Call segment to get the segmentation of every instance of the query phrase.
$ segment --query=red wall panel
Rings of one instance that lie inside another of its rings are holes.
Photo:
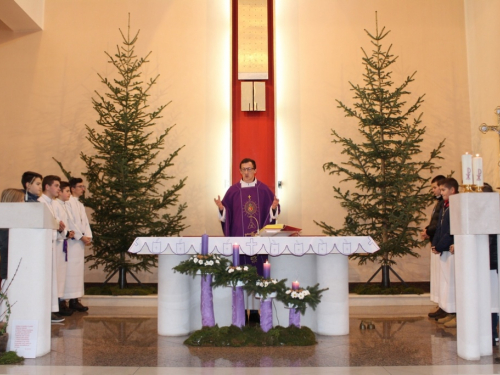
[[[238,78],[238,0],[233,0],[232,5],[232,33],[233,37],[232,42],[232,179],[234,184],[240,180],[239,164],[242,159],[247,157],[255,160],[257,164],[257,178],[275,191],[275,119],[274,96],[274,68],[273,21],[273,0],[268,0],[268,27],[269,69],[269,79],[265,81],[266,85],[266,112],[241,112],[241,82]]]

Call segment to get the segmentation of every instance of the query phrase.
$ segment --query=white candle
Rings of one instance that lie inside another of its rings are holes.
[[[482,186],[484,185],[483,166],[482,158],[477,153],[476,155],[473,159],[473,172],[474,184],[477,186]]]
[[[462,181],[464,185],[471,185],[473,184],[472,163],[472,155],[467,152],[465,153],[467,154],[462,155]]]

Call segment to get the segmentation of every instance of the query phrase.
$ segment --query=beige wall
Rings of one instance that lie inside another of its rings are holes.
[[[181,199],[189,204],[186,235],[221,234],[212,199],[226,190],[229,181],[230,95],[230,0],[45,0],[44,31],[32,33],[14,33],[0,28],[0,158],[0,188],[19,187],[21,172],[31,169],[44,174],[60,173],[52,157],[63,160],[67,169],[79,174],[84,166],[78,152],[92,153],[92,149],[85,139],[85,124],[94,125],[96,117],[90,100],[95,90],[105,93],[96,73],[111,77],[114,73],[103,52],[113,52],[120,39],[118,27],[125,31],[129,12],[133,30],[142,29],[136,50],[139,56],[153,52],[144,73],[146,78],[161,74],[150,103],[153,108],[172,100],[156,132],[174,124],[178,125],[168,138],[166,154],[175,147],[186,145],[171,172],[178,177],[189,176]],[[335,98],[352,105],[348,82],[362,83],[361,47],[371,48],[363,29],[374,30],[374,12],[378,11],[380,25],[391,31],[383,45],[393,44],[393,52],[400,57],[392,73],[396,84],[417,69],[416,81],[409,87],[414,96],[426,93],[425,102],[421,108],[427,132],[423,148],[426,154],[443,138],[447,138],[441,173],[460,172],[460,156],[465,150],[485,154],[486,179],[498,183],[498,138],[495,134],[481,135],[476,129],[481,122],[494,123],[493,109],[498,105],[499,75],[494,68],[499,55],[494,47],[499,34],[494,17],[500,10],[497,1],[417,0],[275,0],[277,155],[277,179],[283,181],[283,188],[277,191],[284,209],[280,221],[304,228],[305,234],[321,234],[313,220],[325,221],[334,226],[342,225],[344,213],[332,192],[332,185],[339,183],[339,179],[322,172],[324,162],[341,160],[340,149],[330,143],[332,127],[344,135],[356,137],[357,124],[336,108]],[[425,248],[420,259],[404,258],[395,269],[408,281],[429,280],[429,250]],[[350,281],[365,281],[376,267],[359,267],[351,263]],[[86,281],[102,281],[103,274],[87,272]],[[154,274],[141,275],[142,281],[156,281]]]
[[[230,0],[207,1],[163,0],[149,1],[97,0],[46,0],[44,31],[28,34],[0,31],[0,114],[0,153],[2,162],[0,166],[0,188],[20,187],[20,176],[24,170],[35,170],[44,175],[61,173],[52,157],[62,160],[66,168],[78,175],[83,169],[83,163],[79,157],[80,150],[92,154],[84,125],[94,126],[97,117],[90,101],[95,89],[103,95],[105,91],[96,73],[112,78],[116,76],[103,51],[114,52],[121,39],[118,28],[126,31],[128,14],[131,13],[131,31],[141,30],[136,49],[138,56],[143,56],[151,50],[150,63],[145,66],[144,79],[161,74],[150,101],[151,108],[173,101],[164,111],[164,117],[158,123],[157,134],[170,125],[177,124],[166,141],[166,148],[160,155],[165,157],[178,146],[186,145],[169,172],[178,178],[188,176],[187,186],[182,192],[181,201],[188,203],[189,207],[186,213],[190,227],[183,234],[190,235],[202,233],[221,234],[220,225],[214,217],[216,211],[212,198],[226,190],[225,183],[229,181],[230,95]],[[93,272],[87,274],[86,281],[102,281],[102,275]],[[143,275],[142,281],[155,280],[157,276]]]
[[[341,178],[323,173],[322,166],[325,162],[346,160],[341,154],[341,146],[331,144],[331,129],[335,129],[341,135],[359,139],[356,120],[344,117],[344,112],[337,108],[335,98],[351,106],[353,101],[348,82],[362,84],[362,47],[369,52],[372,44],[363,29],[375,32],[375,11],[378,12],[379,27],[385,26],[392,33],[382,42],[386,48],[393,43],[392,51],[399,59],[392,69],[394,82],[399,83],[407,76],[418,70],[415,82],[408,87],[414,101],[418,95],[426,94],[421,110],[424,114],[423,123],[427,128],[423,150],[425,155],[443,139],[447,139],[441,173],[460,170],[460,155],[471,148],[466,34],[463,3],[454,0],[444,1],[355,1],[307,0],[298,1],[276,0],[276,41],[278,160],[278,179],[283,179],[283,187],[279,194],[285,208],[293,207],[293,210],[284,210],[282,221],[304,228],[305,233],[320,234],[321,230],[312,220],[325,221],[336,228],[342,225],[345,214],[338,200],[333,198],[332,185],[338,185]],[[407,257],[399,261],[396,270],[408,281],[429,280],[429,248],[420,250],[422,257],[418,259]],[[367,280],[379,265],[359,267],[351,261],[350,280],[354,282]]]
[[[472,145],[473,152],[478,152],[484,156],[485,181],[489,182],[495,187],[500,187],[499,165],[499,136],[493,132],[483,134],[477,129],[482,122],[490,125],[497,125],[498,118],[494,112],[496,107],[500,105],[500,76],[499,71],[500,51],[497,47],[500,27],[497,16],[500,12],[500,2],[493,0],[483,1],[465,0],[465,6],[467,37],[469,91],[471,113],[470,114]]]

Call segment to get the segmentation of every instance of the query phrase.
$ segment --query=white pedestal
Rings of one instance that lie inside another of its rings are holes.
[[[8,293],[8,297],[11,304],[15,304],[12,308],[10,323],[19,320],[34,320],[38,321],[36,356],[40,357],[50,352],[51,328],[51,287],[52,265],[52,230],[57,228],[57,224],[46,206],[40,203],[0,203],[0,228],[9,228],[9,252],[7,285],[12,281]],[[12,337],[11,324],[9,324],[8,329],[9,336]],[[18,266],[20,265],[14,280],[12,280]]]
[[[456,307],[457,319],[457,352],[460,357],[469,360],[478,360],[481,356],[492,355],[491,305],[489,273],[489,249],[488,234],[500,234],[500,195],[496,193],[464,193],[450,196],[450,220],[451,232],[454,236],[455,250]]]

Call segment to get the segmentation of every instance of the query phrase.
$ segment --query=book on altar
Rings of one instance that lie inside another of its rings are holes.
[[[258,236],[264,237],[277,236],[285,237],[290,236],[298,236],[302,229],[283,224],[271,224],[262,228],[259,232]]]

